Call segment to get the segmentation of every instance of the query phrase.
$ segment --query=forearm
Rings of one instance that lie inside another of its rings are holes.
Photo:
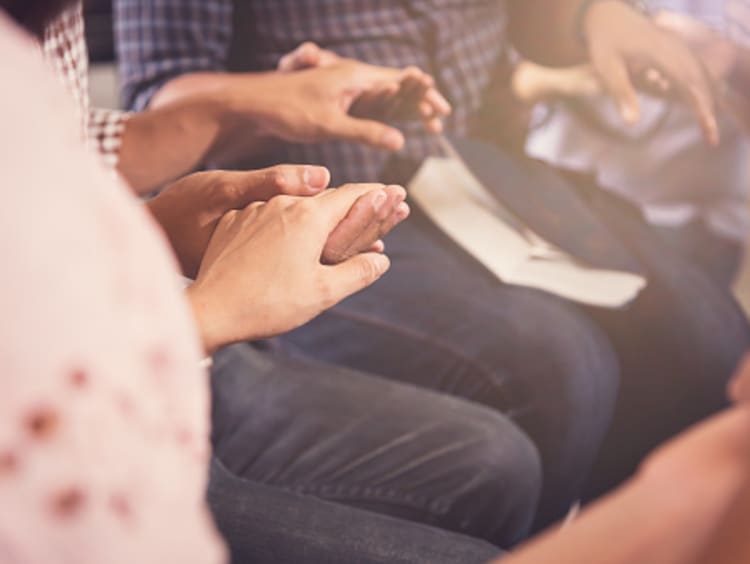
[[[577,32],[577,22],[583,0],[556,0],[552,3],[548,0],[511,0],[509,4],[511,23],[509,27],[511,40],[515,48],[530,60],[549,66],[568,66],[580,63],[586,60],[585,46]]]
[[[615,4],[614,8],[623,11],[622,15],[638,16],[637,11],[628,0],[600,0],[593,2],[582,0],[556,0],[552,2],[545,0],[511,0],[509,4],[510,8],[510,34],[512,42],[516,49],[530,60],[546,66],[572,66],[588,61],[588,51],[585,40],[585,29],[587,20],[594,11],[614,7],[606,4]]]
[[[192,97],[158,109],[135,114],[128,120],[123,134],[117,170],[129,181],[136,194],[146,194],[174,179],[197,168],[209,159],[225,133],[227,118],[218,102],[208,97]]]
[[[563,530],[552,532],[529,544],[501,564],[522,564],[595,562],[599,564],[630,564],[634,562],[666,564],[683,564],[695,561],[714,539],[722,519],[746,483],[750,450],[747,433],[750,416],[745,409],[732,409],[694,428],[653,454],[635,478],[616,492],[584,512],[580,518]]]
[[[705,539],[707,517],[693,507],[686,507],[684,500],[671,499],[666,502],[659,498],[661,492],[652,490],[641,482],[633,482],[588,511],[568,528],[560,531],[552,531],[518,551],[513,557],[502,560],[502,564],[538,564],[552,562],[563,564],[575,564],[581,562],[595,562],[599,564],[631,564],[635,562],[667,564],[682,564],[693,561],[705,544],[697,539]]]

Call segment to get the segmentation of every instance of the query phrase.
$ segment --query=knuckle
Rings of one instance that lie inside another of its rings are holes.
[[[377,277],[378,273],[376,268],[373,262],[369,260],[364,260],[359,263],[357,277],[358,282],[362,285],[367,285],[374,281]]]
[[[267,180],[270,186],[282,192],[288,189],[290,185],[289,173],[287,167],[281,166],[275,166],[268,170]]]

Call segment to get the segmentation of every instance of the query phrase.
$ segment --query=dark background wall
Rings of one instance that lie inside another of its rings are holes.
[[[89,54],[92,62],[109,62],[114,61],[115,57],[113,41],[112,8],[112,0],[85,0],[86,33],[89,49]]]

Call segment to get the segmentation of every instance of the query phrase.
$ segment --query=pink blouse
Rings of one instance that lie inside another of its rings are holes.
[[[167,252],[164,239],[131,196],[82,144],[76,107],[42,60],[38,47],[0,13],[0,64],[3,80],[0,95],[0,256],[3,263],[0,289],[0,561],[5,564],[215,564],[225,560],[225,552],[215,532],[204,499],[209,452],[207,376],[199,369],[200,349],[189,311],[180,290],[174,260]]]

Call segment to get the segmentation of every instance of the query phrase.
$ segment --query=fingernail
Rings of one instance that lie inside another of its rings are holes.
[[[390,267],[390,261],[386,255],[379,254],[373,257],[373,262],[379,275],[386,272]]]
[[[373,208],[377,213],[382,208],[386,201],[387,197],[386,193],[381,190],[373,197],[372,204]]]
[[[382,140],[383,146],[387,147],[388,149],[396,151],[401,149],[404,143],[404,137],[399,131],[390,129],[383,135]]]
[[[327,169],[323,167],[319,167],[309,166],[310,167],[305,167],[303,175],[303,181],[306,187],[312,190],[318,191],[327,187],[330,180],[330,175]]]

